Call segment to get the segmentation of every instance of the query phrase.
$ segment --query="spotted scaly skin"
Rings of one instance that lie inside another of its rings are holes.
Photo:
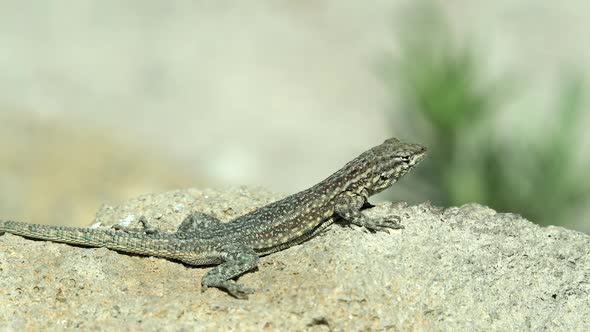
[[[394,138],[363,153],[323,181],[308,189],[297,193],[224,223],[214,217],[198,212],[189,215],[181,224],[175,233],[164,233],[152,228],[142,219],[145,229],[140,231],[131,229],[105,230],[41,225],[10,221],[0,221],[0,231],[31,238],[92,247],[103,247],[123,252],[166,258],[180,261],[190,265],[203,265],[220,264],[205,274],[202,280],[202,288],[217,287],[238,298],[245,298],[253,291],[237,283],[233,279],[257,266],[260,256],[276,252],[304,242],[327,228],[338,217],[345,222],[361,226],[373,231],[383,230],[389,228],[402,228],[394,221],[383,221],[371,219],[361,213],[361,208],[367,204],[369,197],[389,187],[409,171],[426,156],[426,149],[423,145],[406,143]]]

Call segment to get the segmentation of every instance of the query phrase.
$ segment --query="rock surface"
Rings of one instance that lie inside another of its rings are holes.
[[[517,215],[498,213],[486,207],[474,204],[442,210],[427,203],[416,206],[386,203],[364,212],[379,217],[399,215],[406,229],[371,234],[359,228],[334,225],[326,232],[303,244],[262,258],[258,270],[244,275],[238,281],[258,290],[247,300],[234,299],[216,288],[201,292],[200,279],[209,268],[196,268],[157,258],[126,255],[102,248],[86,248],[26,239],[8,234],[0,236],[0,327],[4,330],[61,330],[65,329],[102,330],[124,329],[153,331],[232,330],[236,331],[285,330],[337,331],[346,330],[590,330],[590,236],[558,227],[541,228]],[[96,219],[103,227],[117,223],[133,226],[142,213],[156,226],[172,231],[190,210],[199,210],[227,220],[281,197],[260,189],[237,188],[224,191],[190,189],[140,197],[116,207],[103,206]]]

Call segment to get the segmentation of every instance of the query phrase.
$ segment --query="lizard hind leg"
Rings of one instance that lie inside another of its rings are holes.
[[[110,227],[116,230],[122,231],[129,234],[133,234],[156,235],[160,235],[160,230],[152,226],[149,222],[146,217],[142,215],[138,220],[142,227],[140,228],[132,228],[127,226],[123,226],[119,224],[115,224]]]
[[[233,243],[224,245],[220,250],[221,258],[224,262],[206,273],[201,282],[203,291],[210,287],[215,287],[225,290],[231,295],[237,298],[246,299],[249,294],[253,293],[253,290],[235,282],[233,279],[251,270],[257,266],[259,258],[256,252],[250,247],[240,244]]]
[[[217,218],[208,214],[196,211],[194,211],[185,218],[179,226],[175,234],[179,238],[189,238],[206,233],[208,229],[213,229],[219,226],[223,223]]]
[[[195,211],[190,213],[181,223],[173,235],[180,239],[188,239],[207,232],[207,229],[211,229],[223,224],[220,220],[215,217],[205,213]],[[115,229],[131,234],[162,235],[161,231],[151,225],[145,216],[141,216],[138,220],[141,225],[141,228],[133,228],[116,224],[112,226]]]

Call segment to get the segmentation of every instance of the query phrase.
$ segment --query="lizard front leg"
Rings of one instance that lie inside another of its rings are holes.
[[[379,220],[370,218],[361,213],[360,209],[363,207],[366,202],[366,198],[360,195],[352,193],[344,193],[335,199],[335,213],[348,222],[352,224],[364,227],[372,231],[381,231],[389,228],[392,229],[400,229],[404,227],[399,224],[399,218],[394,218],[397,220]]]
[[[259,258],[256,252],[250,247],[240,244],[234,244],[230,243],[222,246],[220,250],[220,257],[224,262],[207,272],[202,279],[202,287],[203,291],[210,287],[216,287],[225,290],[233,296],[242,299],[246,299],[249,294],[253,293],[253,290],[237,283],[232,279],[241,275],[257,266]]]

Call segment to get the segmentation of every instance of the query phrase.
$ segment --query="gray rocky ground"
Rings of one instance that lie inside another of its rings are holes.
[[[590,236],[558,227],[539,227],[517,215],[500,213],[476,204],[442,209],[426,203],[417,206],[383,203],[365,213],[381,216],[399,215],[406,229],[389,232],[369,233],[361,229],[333,225],[327,232],[299,246],[262,258],[258,270],[241,277],[239,281],[258,290],[248,301],[235,299],[216,289],[201,292],[200,279],[209,268],[195,268],[162,259],[121,254],[105,249],[92,249],[25,239],[7,234],[0,236],[0,329],[5,330],[174,330],[310,330],[314,331],[371,330],[467,331],[478,330],[547,330],[580,331],[590,329]],[[199,210],[227,220],[281,197],[261,189],[237,188],[223,191],[189,189],[139,197],[114,207],[105,206],[99,211],[95,222],[107,226],[117,223],[133,226],[141,213],[162,229],[172,230],[190,210]]]

